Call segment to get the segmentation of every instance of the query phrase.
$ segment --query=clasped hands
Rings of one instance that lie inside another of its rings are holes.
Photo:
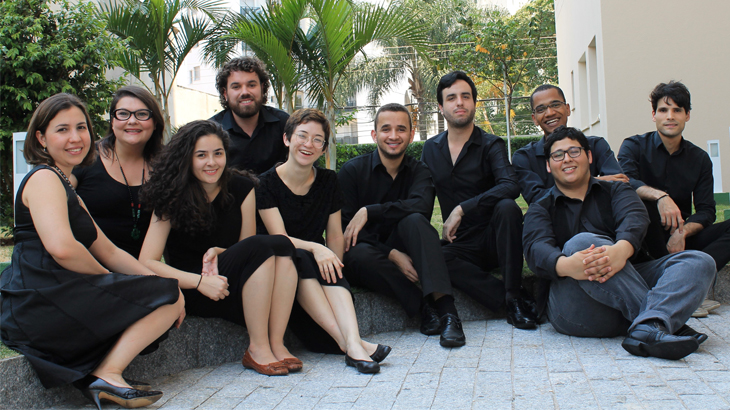
[[[625,267],[627,261],[633,254],[633,246],[626,241],[622,240],[613,245],[605,245],[597,247],[593,245],[586,249],[575,253],[569,257],[565,256],[559,258],[556,267],[559,276],[564,276],[571,277],[576,280],[584,280],[597,281],[603,284],[614,275]]]
[[[197,290],[207,297],[215,301],[221,300],[229,295],[227,277],[219,275],[217,263],[218,263],[218,254],[224,250],[216,247],[210,249],[203,255],[203,264],[200,281]]]

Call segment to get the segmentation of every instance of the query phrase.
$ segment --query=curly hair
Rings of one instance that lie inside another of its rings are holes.
[[[247,72],[256,73],[260,82],[263,100],[267,100],[270,83],[269,74],[264,63],[255,57],[240,57],[235,58],[228,62],[221,68],[216,77],[216,87],[218,90],[220,103],[224,110],[227,110],[229,107],[225,97],[225,93],[228,83],[228,79],[232,72],[240,71]]]
[[[173,228],[181,230],[188,234],[208,234],[215,221],[212,208],[205,191],[198,179],[193,175],[192,162],[196,144],[201,137],[215,135],[223,142],[224,151],[229,149],[229,134],[217,123],[206,120],[198,120],[189,123],[180,128],[153,161],[150,180],[143,185],[139,193],[141,201],[161,219],[170,221]],[[228,207],[234,196],[228,192],[228,183],[234,172],[249,178],[256,184],[258,180],[247,172],[233,170],[226,165],[218,182],[223,207]]]

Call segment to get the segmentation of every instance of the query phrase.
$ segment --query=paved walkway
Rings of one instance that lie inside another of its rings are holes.
[[[359,374],[352,368],[345,367],[343,356],[294,352],[306,363],[303,372],[283,377],[267,377],[245,369],[238,363],[192,370],[153,381],[154,386],[165,392],[164,398],[154,405],[162,409],[438,409],[663,409],[730,409],[730,306],[723,306],[704,319],[691,319],[690,326],[711,336],[697,352],[680,361],[633,357],[620,347],[621,339],[583,339],[560,335],[548,323],[535,331],[515,330],[503,320],[465,322],[467,346],[456,349],[444,349],[438,345],[438,336],[426,337],[414,329],[375,335],[368,340],[392,345],[393,351],[382,365],[381,373],[373,376]],[[114,408],[110,403],[104,409]]]

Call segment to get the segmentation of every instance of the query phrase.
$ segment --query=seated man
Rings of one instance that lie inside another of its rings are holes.
[[[689,249],[700,250],[712,256],[718,271],[730,261],[730,220],[715,224],[716,212],[713,191],[714,184],[711,160],[706,152],[683,137],[684,126],[690,118],[691,103],[689,90],[682,83],[673,81],[657,85],[650,95],[652,106],[652,117],[656,125],[656,131],[630,137],[624,140],[619,152],[618,158],[632,185],[645,204],[651,221],[646,238],[647,251],[655,258]],[[720,306],[718,302],[707,300],[693,316],[700,317],[707,316],[707,310]],[[691,213],[693,202],[695,213]]]
[[[612,337],[629,332],[622,345],[632,355],[657,357],[676,360],[694,352],[707,337],[685,325],[686,320],[702,301],[714,278],[714,262],[707,254],[696,251],[686,251],[643,263],[632,264],[629,260],[639,248],[649,222],[646,211],[639,197],[628,184],[598,180],[590,175],[591,152],[586,137],[575,128],[559,127],[547,139],[544,145],[547,168],[554,178],[555,185],[548,193],[529,208],[525,218],[523,244],[528,264],[540,279],[541,289],[538,299],[541,309],[545,309],[554,328],[560,333],[583,337]]]
[[[481,129],[474,124],[477,90],[472,80],[463,71],[454,71],[442,77],[437,87],[437,98],[440,109],[448,125],[448,130],[426,141],[423,147],[422,160],[431,171],[444,220],[442,238],[445,244],[442,248],[453,286],[463,291],[489,309],[496,310],[506,304],[508,322],[519,329],[536,329],[536,318],[521,286],[523,262],[521,241],[522,233],[522,211],[514,200],[520,195],[517,177],[509,161],[504,140]],[[493,276],[490,271],[499,266],[504,282]]]
[[[429,169],[422,163],[404,153],[415,135],[408,110],[401,104],[387,104],[377,111],[372,136],[377,145],[377,150],[350,160],[342,168],[338,176],[344,199],[342,217],[345,234],[344,272],[349,282],[398,299],[410,317],[421,311],[421,332],[427,335],[441,334],[440,344],[445,347],[456,347],[465,345],[465,338],[455,306],[447,268],[440,247],[438,232],[429,224],[434,205],[435,193]],[[421,289],[415,283],[420,281]]]
[[[517,174],[523,197],[527,203],[531,204],[545,195],[554,184],[553,178],[545,166],[546,159],[543,153],[544,143],[547,136],[560,126],[566,126],[571,112],[570,106],[565,101],[565,96],[560,88],[549,84],[545,84],[536,88],[530,98],[533,122],[543,130],[545,136],[538,141],[530,143],[513,153],[512,164]],[[590,167],[591,175],[601,180],[629,182],[628,178],[624,175],[607,141],[601,137],[589,136],[587,138],[590,149],[593,154],[593,162]]]

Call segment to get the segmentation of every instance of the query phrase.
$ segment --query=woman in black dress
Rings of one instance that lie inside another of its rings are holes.
[[[94,158],[91,123],[83,103],[76,96],[58,93],[42,102],[32,117],[24,147],[26,161],[37,166],[21,182],[15,204],[15,245],[11,264],[0,277],[2,313],[0,323],[2,340],[8,346],[24,354],[33,366],[41,381],[48,388],[72,382],[100,408],[99,399],[107,399],[129,408],[151,404],[163,395],[158,391],[145,391],[132,388],[121,374],[134,357],[184,317],[184,301],[175,281],[158,277],[127,253],[114,246],[97,227],[74,191],[67,177],[75,165],[88,165]]]
[[[139,190],[150,174],[150,164],[161,148],[165,123],[159,106],[153,95],[142,87],[132,86],[120,87],[114,95],[109,112],[109,127],[104,138],[96,144],[99,150],[97,159],[91,166],[74,169],[73,175],[70,179],[91,215],[104,233],[113,243],[137,258],[149,226],[152,213],[139,200]]]
[[[283,375],[302,369],[302,362],[290,354],[284,345],[283,339],[296,290],[297,278],[292,258],[295,249],[285,236],[255,236],[255,204],[254,180],[246,173],[234,171],[226,166],[226,152],[229,142],[227,133],[216,123],[209,121],[194,121],[182,127],[155,160],[151,177],[141,192],[142,199],[155,209],[139,260],[161,276],[177,279],[186,298],[188,314],[205,317],[219,317],[248,327],[250,342],[241,362],[245,366],[265,375]],[[165,263],[160,262],[164,251]]]
[[[342,258],[344,250],[344,239],[341,223],[341,198],[335,171],[314,167],[315,163],[325,150],[329,133],[329,124],[323,113],[314,109],[302,109],[292,114],[285,126],[284,144],[290,148],[287,161],[261,175],[261,185],[258,203],[260,217],[268,233],[288,235],[297,250],[297,267],[300,277],[297,300],[308,314],[336,341],[342,351],[346,353],[345,363],[364,373],[378,373],[379,364],[389,352],[391,347],[369,343],[361,340],[349,285],[342,274]],[[322,237],[326,230],[326,240]]]

